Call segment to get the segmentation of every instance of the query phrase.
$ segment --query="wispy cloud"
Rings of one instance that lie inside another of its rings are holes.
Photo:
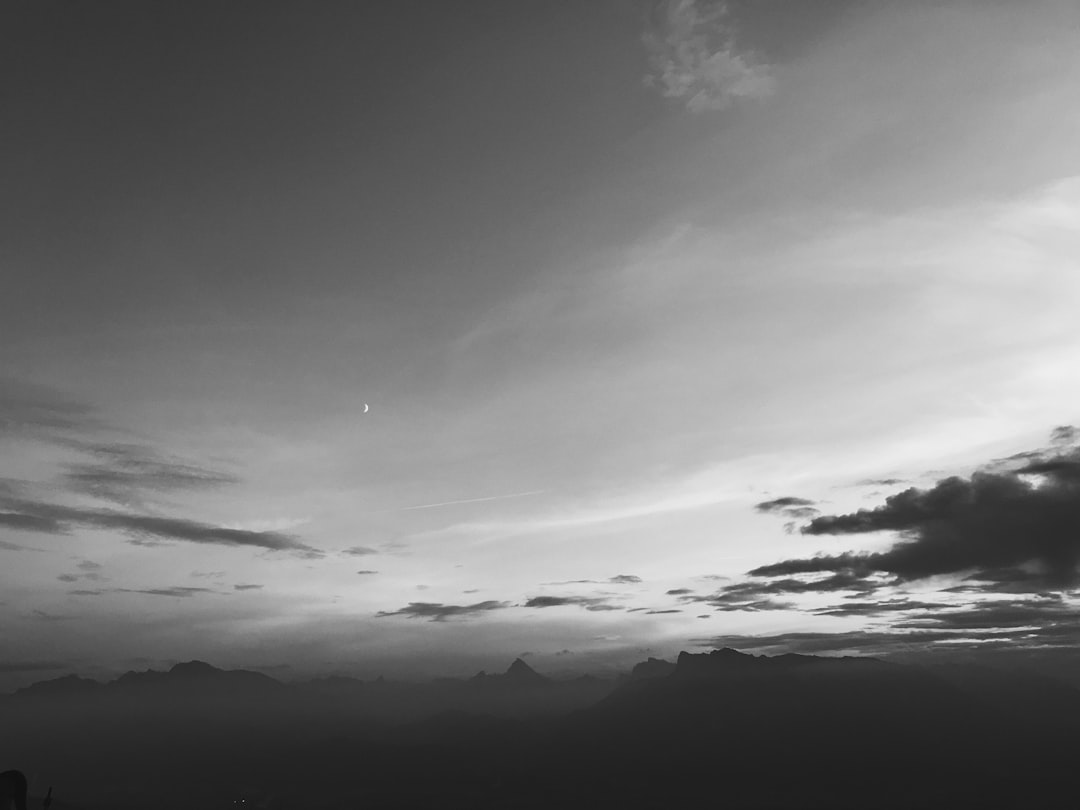
[[[0,378],[0,435],[24,435],[37,438],[72,431],[83,431],[100,427],[102,423],[96,417],[92,408],[84,404],[76,402],[47,387],[8,378]]]
[[[220,593],[211,589],[199,587],[177,586],[171,586],[162,588],[130,589],[125,588],[115,589],[116,592],[148,595],[166,597],[188,598],[202,594]]]
[[[517,492],[508,494],[452,500],[447,501],[400,507],[398,511],[409,511],[433,509],[457,505],[478,503],[520,498],[542,494],[545,490],[529,490],[531,491]]]
[[[773,93],[775,84],[770,66],[762,62],[752,53],[737,45],[728,7],[724,0],[665,0],[657,6],[653,24],[644,36],[652,70],[646,79],[647,84],[658,89],[665,96],[683,100],[690,111],[697,113],[726,108],[737,98],[762,98]]]
[[[577,606],[593,612],[621,610],[623,608],[610,604],[610,599],[603,597],[571,596],[557,596],[544,595],[528,598],[524,604],[525,608],[545,608],[567,606]]]
[[[131,507],[141,505],[144,493],[210,489],[236,483],[238,479],[232,475],[177,459],[164,458],[149,446],[131,443],[95,443],[72,441],[69,446],[93,458],[93,462],[81,462],[68,464],[62,480],[68,490]]]
[[[451,618],[459,618],[475,616],[509,607],[511,603],[492,600],[488,600],[468,605],[459,605],[425,602],[411,602],[405,607],[392,611],[380,611],[375,615],[381,618],[385,617],[402,616],[409,618],[420,618],[432,621],[444,621]]]
[[[322,552],[302,542],[294,536],[276,532],[258,532],[224,528],[220,526],[185,519],[154,516],[108,510],[92,509],[19,499],[0,499],[0,505],[23,520],[36,521],[36,525],[48,527],[49,532],[55,534],[65,533],[70,526],[116,530],[128,535],[138,544],[149,540],[175,541],[232,546],[249,546],[274,551],[284,551],[310,558],[322,556]]]

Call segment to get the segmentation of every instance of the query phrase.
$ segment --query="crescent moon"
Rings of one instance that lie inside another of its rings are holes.
[[[364,403],[364,406],[363,413],[368,413],[369,409],[369,407],[367,403]]]

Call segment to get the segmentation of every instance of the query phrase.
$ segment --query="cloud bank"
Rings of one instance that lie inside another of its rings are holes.
[[[1036,590],[1072,587],[1080,581],[1077,570],[1080,554],[1080,448],[1055,448],[1017,455],[1010,469],[997,463],[966,478],[958,476],[947,477],[928,489],[909,488],[887,498],[882,505],[848,514],[815,516],[800,530],[807,535],[849,535],[891,531],[902,537],[886,551],[873,553],[844,553],[786,560],[756,568],[749,573],[762,578],[799,574],[828,573],[864,578],[871,574],[893,575],[902,582],[942,575],[970,574],[974,579],[990,582],[1007,582]]]

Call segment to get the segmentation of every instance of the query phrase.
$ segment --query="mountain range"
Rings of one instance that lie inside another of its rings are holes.
[[[76,807],[225,807],[240,799],[269,807],[662,807],[710,797],[710,804],[731,807],[1051,807],[1073,795],[1070,758],[1080,725],[1080,691],[1054,680],[975,666],[918,667],[865,658],[749,655],[728,649],[699,654],[681,653],[676,662],[650,659],[619,680],[546,678],[518,659],[503,673],[411,684],[333,677],[287,685],[259,672],[222,670],[194,660],[163,671],[130,672],[106,684],[72,676],[37,683],[0,700],[0,764],[37,774]]]

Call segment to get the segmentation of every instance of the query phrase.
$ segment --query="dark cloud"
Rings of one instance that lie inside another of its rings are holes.
[[[7,528],[15,530],[30,531],[52,534],[65,534],[65,528],[58,520],[29,514],[23,514],[15,512],[0,512],[0,528]]]
[[[1051,433],[1050,440],[1051,445],[1055,446],[1075,444],[1080,441],[1080,430],[1074,426],[1065,425],[1054,428]]]
[[[640,576],[621,574],[609,578],[608,582],[615,584],[637,584],[643,581]]]
[[[92,581],[96,582],[105,581],[106,578],[100,573],[102,566],[99,564],[89,560],[84,560],[79,562],[75,567],[83,573],[69,573],[58,575],[57,580],[64,582],[73,583],[82,580]]]
[[[755,509],[760,512],[772,513],[794,508],[800,508],[814,505],[813,501],[797,497],[790,496],[786,496],[771,500],[760,502],[755,505]]]
[[[820,514],[819,510],[813,506],[813,502],[805,499],[791,496],[787,496],[755,504],[755,509],[760,512],[774,515],[787,519],[784,528],[789,535],[795,531],[800,521],[808,520]]]
[[[843,571],[812,579],[799,579],[792,577],[765,581],[751,580],[725,586],[710,594],[685,594],[678,597],[679,602],[707,604],[722,611],[754,611],[791,609],[795,606],[790,602],[775,598],[794,594],[825,593],[844,591],[853,591],[860,594],[867,594],[882,586],[878,581],[851,572]]]
[[[66,592],[70,595],[81,596],[99,596],[107,592],[105,590],[97,589],[74,589]]]
[[[236,483],[238,479],[234,476],[178,460],[163,458],[148,446],[136,444],[69,442],[69,446],[92,457],[94,462],[69,464],[62,478],[64,485],[71,491],[130,507],[142,505],[144,492],[164,492],[215,488]]]
[[[376,570],[363,569],[365,570],[358,570],[356,573],[359,575],[374,575],[380,573]],[[466,591],[467,594],[471,591]]]
[[[795,604],[770,598],[748,599],[741,599],[725,596],[721,596],[708,602],[717,610],[723,612],[756,612],[786,610],[794,609]]]
[[[858,575],[867,575],[875,569],[870,561],[872,556],[847,552],[839,555],[820,555],[810,558],[791,559],[758,567],[748,572],[751,576],[769,577],[831,572],[848,572]]]
[[[937,611],[930,615],[911,619],[895,624],[894,627],[901,628],[998,631],[1002,628],[1037,627],[1044,631],[1063,622],[1074,626],[1080,617],[1078,609],[1055,595],[1041,597],[1034,600],[992,600],[955,610]]]
[[[211,589],[199,587],[171,586],[164,588],[134,589],[121,588],[116,590],[117,592],[150,595],[155,596],[189,598],[200,594],[209,593],[220,593]]]
[[[258,590],[263,588],[264,586],[260,584],[234,584],[233,588],[237,591],[241,591]]]
[[[467,605],[449,605],[440,603],[420,602],[410,602],[407,606],[394,611],[380,611],[375,615],[379,617],[402,616],[409,618],[423,618],[432,621],[443,621],[449,618],[473,616],[509,607],[510,603],[491,600]]]
[[[910,603],[890,602],[870,606],[859,615],[868,615],[874,608],[901,611],[916,609],[921,615],[906,618],[885,629],[836,633],[820,632],[799,632],[760,636],[728,635],[696,640],[703,645],[771,653],[794,652],[811,654],[856,652],[879,656],[935,650],[950,651],[987,650],[1036,653],[1052,649],[1080,651],[1080,608],[1056,595],[1043,596],[978,602],[965,606],[951,607],[934,603]],[[834,615],[847,615],[826,609],[823,613]]]
[[[379,553],[377,549],[364,546],[355,546],[342,550],[341,553],[348,556],[365,556]]]
[[[579,584],[602,584],[602,582],[598,580],[588,579],[580,579],[576,580],[570,580],[547,582],[540,583],[543,585],[548,586],[555,586]]]
[[[207,544],[256,547],[272,551],[288,551],[307,558],[323,556],[321,552],[303,543],[296,537],[278,532],[231,529],[184,519],[153,516],[108,510],[92,509],[24,500],[6,499],[5,507],[18,514],[56,525],[60,534],[70,526],[115,530],[127,534],[137,542],[149,542],[173,540]]]
[[[762,502],[755,505],[756,510],[763,513],[773,514],[788,519],[785,529],[790,533],[794,531],[798,521],[808,520],[820,514],[819,510],[812,505],[812,501],[796,497],[788,496]]]
[[[675,589],[671,589],[665,592],[667,596],[668,595],[675,596],[680,596],[694,593],[693,589],[685,588],[677,588]]]
[[[804,574],[829,573],[857,578],[891,574],[898,583],[942,575],[965,575],[977,584],[959,586],[958,591],[991,590],[985,583],[995,582],[998,591],[1020,592],[1067,588],[1080,581],[1080,448],[1063,446],[1077,439],[1077,430],[1063,426],[1054,430],[1050,447],[995,460],[969,477],[946,477],[928,489],[911,488],[887,497],[881,506],[841,515],[818,515],[800,530],[806,535],[845,535],[895,531],[901,538],[885,551],[869,553],[852,552],[786,560],[749,571],[755,577],[787,577]],[[792,499],[783,498],[757,505],[760,511],[785,509]]]
[[[903,540],[881,553],[819,558],[811,563],[819,570],[870,570],[890,573],[906,580],[981,570],[1024,570],[1024,565],[1035,565],[1049,580],[1063,587],[1077,582],[1077,566],[1080,558],[1080,455],[1076,450],[1027,463],[1011,472],[977,472],[969,478],[949,477],[927,490],[910,488],[888,498],[882,506],[845,515],[818,517],[802,530],[807,534],[851,534],[887,531],[901,532]],[[1022,476],[1036,473],[1044,477],[1037,483]]]
[[[587,610],[596,611],[619,610],[616,606],[610,605],[610,600],[602,597],[570,596],[553,596],[546,595],[528,598],[523,607],[530,608],[546,608],[572,605],[582,607]]]
[[[672,614],[684,612],[680,609],[654,609],[652,610],[647,610],[645,615],[668,614]]]
[[[903,599],[891,599],[874,602],[849,602],[813,610],[814,614],[840,617],[851,616],[873,617],[902,612],[936,610],[949,609],[950,605],[939,602],[926,602]]]

